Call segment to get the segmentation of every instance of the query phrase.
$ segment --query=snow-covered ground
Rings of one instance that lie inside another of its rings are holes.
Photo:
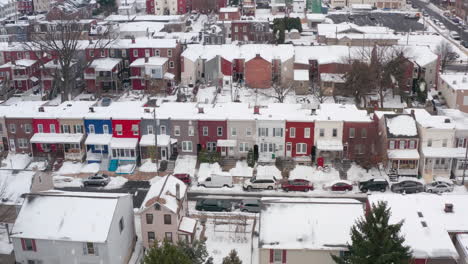
[[[198,181],[201,181],[208,177],[209,177],[214,174],[219,175],[231,175],[227,172],[223,172],[221,166],[220,167],[219,163],[211,163],[213,164],[207,163],[201,163],[198,172]]]
[[[31,171],[21,171],[17,173],[13,174],[13,172],[9,170],[0,170],[0,202],[3,204],[21,204],[23,199],[20,195],[31,192],[32,180],[35,173]]]
[[[8,236],[6,227],[4,224],[0,224],[0,254],[4,255],[8,255],[12,253],[13,249],[13,244],[8,242]],[[10,233],[11,231],[11,226],[10,228]]]
[[[20,170],[25,169],[32,160],[32,158],[27,154],[15,154],[9,153],[5,159],[1,161],[1,169],[11,169]]]
[[[316,190],[320,190],[324,184],[340,179],[338,170],[331,168],[329,172],[325,172],[321,170],[319,170],[315,167],[311,166],[307,166],[297,165],[290,173],[289,179],[304,179],[308,180],[313,183]]]
[[[177,173],[187,173],[192,177],[194,177],[196,173],[196,169],[197,157],[193,155],[179,155],[176,161],[174,169],[174,174]]]
[[[237,160],[236,165],[234,168],[230,169],[229,173],[233,176],[242,177],[252,177],[253,173],[253,168],[249,167],[246,161],[238,161]]]
[[[138,168],[139,171],[144,172],[157,172],[156,163],[152,162],[151,159],[146,159],[142,161],[142,165]]]
[[[66,176],[55,175],[54,177],[53,175],[53,183],[55,188],[80,187],[83,187],[83,178],[78,177]],[[110,181],[106,186],[102,187],[97,187],[95,188],[110,189],[117,189],[122,187],[122,186],[129,180],[121,176],[110,176]]]

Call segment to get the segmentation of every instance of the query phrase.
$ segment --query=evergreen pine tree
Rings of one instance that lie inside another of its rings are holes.
[[[160,243],[157,241],[155,241],[154,246],[149,249],[143,260],[143,264],[162,264],[160,263],[169,264],[192,264],[188,256],[184,253],[182,249],[166,241]]]
[[[351,238],[352,244],[347,246],[348,252],[341,257],[332,255],[333,260],[338,264],[406,264],[410,262],[411,258],[411,251],[409,247],[403,245],[405,238],[399,233],[404,221],[394,224],[389,224],[389,219],[391,215],[390,209],[385,202],[380,202],[376,205],[372,205],[372,210],[362,218],[358,220],[351,230]]]
[[[184,252],[186,256],[188,256],[191,261],[192,264],[203,264],[207,258],[208,257],[208,253],[206,247],[205,240],[193,240],[191,244],[186,242],[180,241],[176,245]]]
[[[239,258],[235,249],[233,249],[229,254],[229,255],[223,258],[223,260],[222,264],[242,264],[242,262]]]

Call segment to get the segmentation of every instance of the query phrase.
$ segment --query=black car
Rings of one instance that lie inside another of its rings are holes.
[[[226,212],[230,212],[232,209],[232,203],[228,201],[224,200],[212,199],[205,199],[197,201],[195,209],[199,211],[215,211],[219,212],[223,211]]]
[[[396,183],[392,184],[391,189],[392,192],[401,193],[415,193],[424,192],[424,188],[423,184],[417,181],[410,180],[406,180]]]
[[[369,191],[369,190],[374,191],[378,191],[385,192],[387,189],[389,184],[388,183],[385,179],[380,179],[374,178],[376,179],[372,179],[365,181],[363,181],[359,182],[359,189],[360,191],[365,193]]]

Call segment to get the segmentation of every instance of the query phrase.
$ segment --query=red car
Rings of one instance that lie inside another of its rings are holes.
[[[297,179],[295,180],[291,180],[284,182],[281,186],[283,190],[288,191],[303,191],[305,192],[314,190],[313,183],[312,185],[309,181],[301,179]]]
[[[187,185],[191,186],[191,179],[189,174],[181,173],[176,173],[178,174],[173,174],[173,176],[177,178],[183,182]]]
[[[346,181],[339,181],[331,184],[330,189],[332,191],[352,191],[353,187],[351,183]]]

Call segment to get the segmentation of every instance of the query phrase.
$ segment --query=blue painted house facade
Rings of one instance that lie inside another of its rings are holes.
[[[87,151],[87,159],[88,163],[100,162],[107,158],[109,151],[109,145],[112,138],[112,123],[111,119],[85,119],[84,122],[85,129],[87,136],[85,143]]]

